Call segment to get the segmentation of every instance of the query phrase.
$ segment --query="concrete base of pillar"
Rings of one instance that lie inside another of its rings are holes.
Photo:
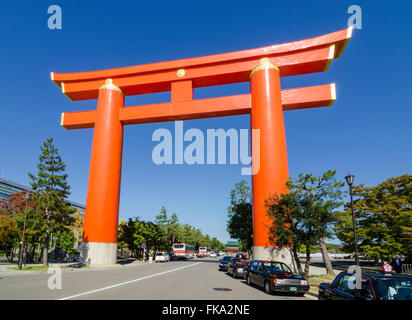
[[[285,263],[290,267],[293,272],[298,272],[296,262],[294,258],[293,253],[291,248],[267,247],[261,247],[254,246],[252,249],[252,254],[253,260],[273,260]]]
[[[111,266],[116,265],[117,261],[117,243],[109,243],[87,242],[83,242],[81,248],[80,258],[80,262],[85,265],[96,266]]]

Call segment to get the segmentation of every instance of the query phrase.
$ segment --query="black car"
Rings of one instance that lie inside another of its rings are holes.
[[[225,271],[227,270],[227,266],[230,261],[236,258],[229,256],[224,256],[223,258],[219,260],[219,271]]]
[[[244,274],[247,284],[251,285],[252,284],[263,287],[266,293],[270,294],[272,291],[279,292],[292,293],[299,296],[303,296],[309,289],[308,281],[301,275],[293,273],[287,265],[281,262],[260,260],[252,260],[250,267],[244,269]]]
[[[178,255],[177,257],[175,253],[169,253],[168,252],[170,261],[174,261],[179,260],[179,259]]]
[[[244,269],[250,266],[250,261],[246,259],[241,259],[235,258],[237,259],[230,260],[228,264],[227,265],[227,273],[231,275],[232,275],[233,278],[242,277],[243,279]]]
[[[319,287],[319,300],[412,300],[412,276],[401,276],[388,274],[368,273],[362,273],[361,277],[362,279],[362,289],[356,289],[355,275],[347,272],[340,272],[337,276],[331,283],[321,283]]]

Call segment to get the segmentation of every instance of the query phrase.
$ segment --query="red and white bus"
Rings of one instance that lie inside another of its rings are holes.
[[[177,243],[179,244],[173,244],[173,253],[178,257],[184,257],[188,259],[190,259],[194,258],[194,248],[192,245],[181,243]]]
[[[199,247],[199,249],[198,256],[202,257],[206,257],[210,256],[211,249],[207,247]]]

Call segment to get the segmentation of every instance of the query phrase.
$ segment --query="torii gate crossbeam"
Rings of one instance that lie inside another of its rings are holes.
[[[62,113],[61,124],[66,129],[94,128],[93,140],[84,226],[82,260],[92,264],[116,264],[117,246],[117,232],[124,125],[249,114],[251,118],[251,129],[260,129],[260,150],[258,155],[252,149],[252,169],[256,164],[256,159],[260,158],[260,171],[252,176],[254,240],[253,259],[277,259],[292,264],[285,251],[274,248],[268,241],[268,220],[264,203],[269,195],[285,192],[285,183],[288,179],[287,157],[283,115],[283,111],[332,105],[336,98],[335,84],[330,84],[310,87],[281,90],[279,77],[326,71],[332,59],[339,58],[352,34],[351,28],[309,39],[260,48],[215,55],[121,68],[79,73],[51,73],[51,78],[70,100],[98,99],[97,110]],[[193,99],[193,88],[243,82],[250,81],[250,94],[205,99]],[[160,92],[171,91],[171,101],[167,103],[128,107],[124,106],[124,96]]]

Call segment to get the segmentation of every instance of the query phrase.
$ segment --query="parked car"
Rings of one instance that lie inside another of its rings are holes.
[[[265,292],[269,294],[273,291],[294,293],[295,295],[302,296],[310,289],[307,281],[302,275],[294,274],[285,263],[281,262],[261,260],[253,260],[248,268],[244,268],[244,276],[248,285],[253,284],[264,288]]]
[[[180,259],[179,258],[175,253],[168,253],[169,257],[170,262],[171,261],[175,261]]]
[[[155,262],[169,262],[170,260],[170,259],[169,255],[165,252],[157,252],[155,258]]]
[[[236,258],[229,256],[224,256],[223,258],[219,260],[219,271],[227,271],[227,267],[229,262],[234,259]]]
[[[227,266],[227,270],[228,274],[232,275],[233,278],[242,277],[243,279],[244,269],[250,266],[250,262],[249,260],[239,259],[232,259],[234,260],[230,260]]]
[[[210,257],[217,257],[217,254],[214,252],[213,251],[210,255]]]
[[[241,259],[247,259],[247,258],[243,253],[239,252],[236,254],[236,258]]]
[[[355,275],[347,272],[340,272],[331,283],[321,283],[319,287],[319,292],[318,296],[319,300],[412,300],[412,276],[371,273],[362,273],[362,289],[356,289],[355,284]]]

